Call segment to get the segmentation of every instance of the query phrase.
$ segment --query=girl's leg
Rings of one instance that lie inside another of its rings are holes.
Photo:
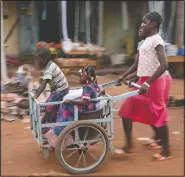
[[[117,154],[130,154],[134,153],[132,150],[132,119],[128,118],[122,118],[123,127],[125,132],[126,138],[127,143],[125,147],[120,149],[116,149],[115,152]]]
[[[155,133],[154,138],[155,141],[157,141],[156,143],[161,146],[160,131],[159,128],[155,127],[156,126],[151,126]],[[158,141],[159,139],[160,141]]]
[[[154,138],[152,138],[156,141],[160,139],[159,136],[159,129],[156,127],[152,125],[151,126],[152,130],[153,128],[154,134]]]
[[[122,118],[123,127],[125,132],[127,144],[125,148],[128,149],[132,148],[132,119],[126,118]]]
[[[161,153],[162,156],[166,157],[170,156],[169,143],[169,139],[168,128],[167,124],[159,128],[160,134],[161,143],[163,147],[163,149]]]
[[[156,127],[152,125],[150,127],[153,129],[154,133],[154,137],[151,139],[154,139],[154,141],[152,140],[153,141],[149,143],[150,149],[154,149],[153,150],[161,148],[161,145],[160,132],[159,128]]]

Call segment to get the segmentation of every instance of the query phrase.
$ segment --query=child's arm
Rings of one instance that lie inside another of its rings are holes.
[[[139,58],[139,51],[136,55],[136,57],[133,65],[118,79],[118,81],[122,81],[126,78],[125,77],[132,73],[136,71],[137,69]]]
[[[125,80],[130,80],[136,77],[137,77],[137,69],[136,71],[130,74],[125,77]]]
[[[44,90],[45,89],[48,82],[48,81],[49,80],[46,79],[42,80],[38,90],[37,90],[36,94],[34,98],[37,99]]]
[[[88,100],[87,99],[83,99],[81,100],[65,100],[65,102],[63,103],[67,104],[71,104],[81,106],[87,106],[88,104]]]
[[[134,64],[121,76],[119,80],[120,80],[120,81],[125,79],[125,77],[129,76],[127,75],[134,73],[132,72],[137,72],[138,63],[139,59],[139,48],[142,44],[144,41],[143,39],[141,42],[139,42],[137,49],[138,51],[135,58]]]
[[[168,64],[167,59],[165,53],[164,46],[160,45],[159,45],[157,46],[156,46],[155,50],[156,50],[159,62],[160,62],[160,65],[155,72],[146,82],[150,85],[159,77],[168,69]]]
[[[68,104],[72,104],[80,106],[88,106],[88,99],[89,101],[92,97],[91,96],[94,91],[90,86],[87,86],[83,87],[83,89],[82,96],[80,98],[82,99],[76,100],[66,100],[65,103]]]

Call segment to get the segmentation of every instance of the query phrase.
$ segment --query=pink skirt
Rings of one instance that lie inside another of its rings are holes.
[[[170,86],[171,88],[171,77],[169,73],[168,75],[164,75],[155,80],[151,85],[147,93],[143,95],[138,95],[131,97],[128,98],[124,100],[121,107],[119,111],[119,115],[122,117],[127,118],[131,118],[133,122],[140,122],[147,125],[153,125],[157,127],[161,127],[161,126],[165,125],[168,120],[168,115],[166,105],[168,101]],[[141,85],[150,77],[141,77],[137,83]],[[136,90],[135,87],[134,90]]]

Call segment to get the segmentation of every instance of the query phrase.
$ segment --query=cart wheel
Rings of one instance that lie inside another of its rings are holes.
[[[64,168],[69,172],[73,174],[85,174],[90,173],[96,170],[102,163],[105,159],[107,153],[109,149],[109,140],[105,131],[105,130],[98,125],[87,120],[80,120],[82,121],[75,122],[69,125],[60,133],[57,144],[56,143],[55,153],[59,161]]]

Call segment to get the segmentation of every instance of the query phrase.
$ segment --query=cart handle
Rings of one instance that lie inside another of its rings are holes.
[[[103,89],[107,88],[111,86],[116,86],[118,83],[118,81],[111,81],[113,82],[109,82],[101,85],[99,86],[103,88]]]
[[[120,83],[117,81],[113,81],[105,84],[103,84],[99,86],[103,88],[103,89],[107,88],[111,86],[115,86]],[[134,87],[139,89],[142,87],[136,83],[128,81],[126,81],[126,84]],[[33,89],[32,88],[32,92],[31,90],[30,93],[33,99],[34,93],[34,92],[37,90]],[[45,92],[50,92],[50,90],[45,90]]]
[[[142,87],[140,85],[131,81],[130,83],[130,81],[126,81],[126,84],[134,87],[140,89]]]
[[[117,81],[113,81],[105,84],[99,85],[103,88],[107,88],[111,86],[115,86],[120,83]],[[139,89],[142,87],[140,85],[131,81],[130,83],[130,81],[126,81],[126,84],[134,87]]]

